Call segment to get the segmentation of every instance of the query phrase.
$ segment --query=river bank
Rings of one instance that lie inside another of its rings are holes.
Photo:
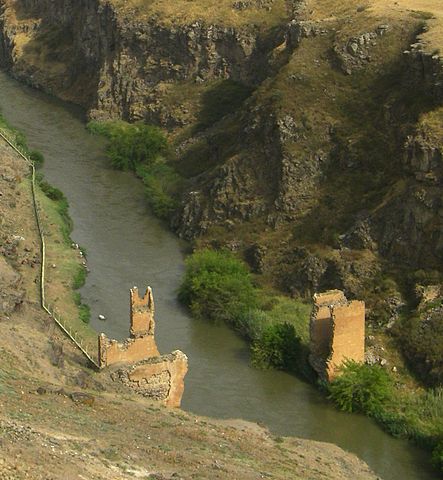
[[[85,360],[74,345],[64,336],[41,308],[39,296],[39,241],[32,203],[27,164],[7,145],[0,141],[0,203],[1,223],[0,283],[2,292],[0,354],[0,477],[6,480],[45,480],[50,476],[56,480],[81,475],[102,480],[115,477],[126,479],[142,476],[167,480],[174,478],[238,478],[244,480],[256,478],[257,470],[274,478],[320,478],[320,476],[343,480],[376,478],[361,461],[333,446],[302,440],[275,438],[265,430],[239,422],[223,423],[154,405],[110,381],[109,377],[86,368]],[[38,198],[42,206],[42,214],[49,222],[45,234],[50,239],[48,247],[58,254],[55,270],[70,272],[73,265],[79,266],[78,251],[69,248],[61,253],[63,219],[54,204],[47,204],[39,191]],[[59,282],[58,291],[62,307],[68,307],[72,300],[71,277],[54,276],[48,283]],[[66,287],[69,297],[63,298],[62,287]],[[88,398],[84,404],[79,398]]]
[[[92,323],[116,338],[125,338],[127,328],[127,289],[135,283],[152,285],[157,299],[158,325],[158,339],[161,349],[181,348],[190,355],[191,367],[187,380],[183,407],[195,412],[227,418],[235,416],[262,422],[279,435],[295,434],[335,442],[368,458],[382,477],[387,479],[415,475],[420,480],[426,475],[426,461],[415,450],[383,434],[369,421],[360,417],[340,414],[324,402],[320,395],[308,386],[281,372],[257,372],[248,367],[246,345],[224,327],[190,320],[177,305],[174,290],[178,287],[183,271],[183,258],[176,240],[153,219],[147,216],[142,186],[130,175],[110,170],[102,153],[103,143],[86,134],[77,113],[65,110],[60,103],[2,77],[3,111],[10,121],[26,131],[30,145],[46,153],[46,174],[50,182],[61,187],[69,199],[75,224],[73,238],[87,248],[91,273],[83,293],[92,310]],[[98,313],[108,314],[108,322],[104,324],[97,319]],[[136,216],[130,219],[131,225],[122,226],[135,211]],[[398,455],[401,460],[398,464],[392,461]],[[7,98],[15,98],[14,103],[8,103]],[[114,262],[121,258],[118,268]]]

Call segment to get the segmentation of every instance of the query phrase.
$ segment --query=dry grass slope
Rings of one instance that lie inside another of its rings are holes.
[[[255,25],[266,28],[278,25],[287,18],[286,0],[276,0],[272,2],[267,2],[270,6],[269,10],[265,8],[249,8],[242,10],[234,8],[235,0],[177,0],[173,1],[165,0],[112,0],[113,5],[124,11],[135,10],[141,18],[156,16],[161,21],[168,24],[175,23],[184,23],[188,24],[197,21],[202,21],[213,24],[224,25],[231,27],[237,27],[249,25]]]

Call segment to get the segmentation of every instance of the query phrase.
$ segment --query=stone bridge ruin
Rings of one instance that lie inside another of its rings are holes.
[[[188,369],[188,359],[184,353],[177,350],[168,355],[160,355],[155,340],[155,321],[154,316],[155,310],[153,294],[151,288],[148,288],[144,296],[140,296],[136,286],[130,290],[130,337],[123,342],[107,338],[103,332],[98,339],[99,361],[99,368],[113,366],[112,379],[121,381],[127,386],[138,393],[146,397],[163,403],[168,406],[179,408],[184,389],[184,378]]]
[[[313,368],[322,380],[331,381],[337,376],[339,367],[347,359],[359,362],[364,362],[365,346],[365,303],[361,301],[348,301],[341,290],[331,290],[326,292],[314,295],[314,305],[310,323],[310,353],[309,360]]]

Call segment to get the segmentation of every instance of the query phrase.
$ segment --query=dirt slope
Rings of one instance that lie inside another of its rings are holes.
[[[87,368],[83,359],[38,306],[38,288],[39,252],[26,167],[21,159],[0,143],[0,472],[1,480],[62,480],[129,479],[256,479],[261,478],[290,479],[331,479],[368,480],[376,478],[364,463],[336,446],[303,440],[275,438],[262,428],[240,422],[223,423],[155,405],[112,383],[107,372],[97,373]]]

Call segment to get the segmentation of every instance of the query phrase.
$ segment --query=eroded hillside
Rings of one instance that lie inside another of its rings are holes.
[[[82,356],[40,307],[38,286],[40,257],[39,239],[34,216],[27,164],[2,142],[0,148],[0,283],[1,296],[0,307],[0,479],[17,480],[137,478],[161,479],[222,478],[253,479],[267,477],[286,479],[293,478],[376,479],[367,467],[355,457],[333,446],[304,440],[275,438],[268,432],[250,424],[239,422],[218,422],[153,404],[110,379],[108,371],[97,373],[88,368]],[[55,248],[63,244],[53,205],[47,204],[42,219],[51,219],[46,234],[49,243],[54,242]],[[58,286],[57,295],[73,297],[68,279],[60,280],[53,272],[48,280],[48,287]],[[78,251],[66,245],[67,253],[51,270],[65,272],[70,261],[79,264]],[[39,190],[38,196],[40,203],[45,201]],[[67,311],[71,305],[65,301]]]
[[[421,322],[422,313],[431,312],[436,323],[442,314],[439,293],[423,308],[423,291],[442,282],[443,231],[441,194],[443,149],[443,123],[442,10],[436,0],[400,0],[391,5],[381,0],[307,0],[183,1],[17,0],[2,1],[0,62],[17,78],[87,108],[91,119],[143,120],[167,129],[174,151],[168,163],[182,179],[171,223],[177,234],[198,244],[227,247],[248,258],[260,284],[297,296],[308,297],[315,291],[330,288],[342,288],[350,298],[363,298],[369,306],[368,322],[377,329],[393,331],[411,361],[431,384],[438,384],[442,377],[438,340],[430,359],[428,345],[413,339],[432,336],[431,322]]]

